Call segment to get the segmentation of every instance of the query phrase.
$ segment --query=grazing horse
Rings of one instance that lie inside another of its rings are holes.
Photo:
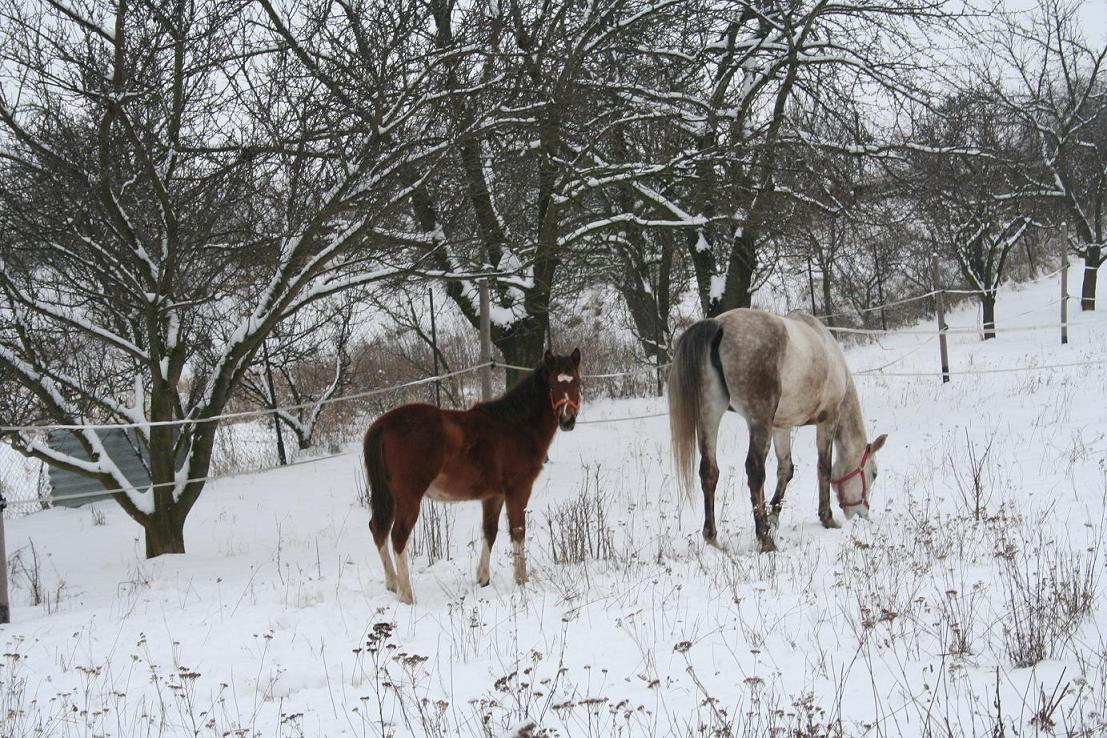
[[[414,603],[405,550],[424,496],[441,501],[482,501],[484,545],[477,572],[478,584],[489,585],[489,555],[497,534],[500,513],[506,502],[510,538],[513,548],[515,581],[520,585],[528,581],[524,549],[525,509],[557,428],[573,430],[580,405],[580,350],[575,348],[570,356],[556,356],[547,351],[541,364],[498,399],[478,404],[466,411],[442,410],[427,404],[405,404],[378,418],[366,432],[363,447],[370,490],[371,530],[384,567],[387,590],[397,592],[402,603]],[[396,559],[395,569],[385,543],[390,532]]]
[[[716,459],[716,441],[721,418],[728,408],[745,418],[749,432],[749,448],[745,463],[757,537],[762,551],[775,551],[772,529],[776,526],[788,482],[792,479],[791,428],[813,424],[817,427],[819,518],[825,528],[838,528],[830,507],[830,486],[835,485],[839,505],[847,519],[856,514],[868,517],[871,490],[878,471],[874,454],[885,444],[885,434],[868,443],[859,400],[841,348],[826,327],[811,315],[797,311],[781,316],[759,310],[739,308],[691,325],[677,341],[669,377],[669,401],[673,459],[679,486],[691,496],[693,466],[697,443],[701,458],[699,473],[705,504],[704,539],[717,547],[713,499],[719,475]],[[776,490],[767,513],[764,498],[765,464],[771,441],[778,461]]]

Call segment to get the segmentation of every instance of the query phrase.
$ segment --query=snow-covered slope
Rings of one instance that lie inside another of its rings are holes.
[[[224,736],[502,735],[531,721],[560,735],[990,735],[1001,720],[1008,735],[1105,729],[1107,611],[1103,605],[1107,436],[1104,364],[1004,373],[957,373],[1107,360],[1107,317],[1080,313],[1073,301],[1070,344],[1061,348],[1056,328],[1003,333],[994,341],[951,335],[952,383],[940,384],[935,337],[904,332],[849,349],[851,367],[925,376],[857,375],[869,430],[888,433],[871,520],[824,531],[816,518],[813,430],[799,430],[793,444],[796,470],[777,537],[779,554],[756,554],[744,474],[745,433],[732,415],[724,421],[718,517],[727,552],[703,547],[701,505],[678,498],[670,477],[666,417],[584,424],[557,439],[529,510],[529,586],[515,587],[504,533],[493,552],[493,583],[483,590],[473,582],[479,551],[479,505],[452,506],[438,515],[449,559],[427,565],[428,531],[421,531],[412,574],[417,604],[407,608],[386,591],[358,495],[357,453],[287,469],[212,482],[188,519],[188,555],[144,561],[139,529],[111,502],[80,510],[51,510],[8,522],[8,549],[15,558],[13,625],[0,627],[0,735]],[[1057,322],[1055,278],[1002,292],[997,316],[1001,328]],[[589,421],[663,413],[663,399],[591,402],[581,417]],[[558,563],[577,532],[583,511],[590,553],[583,563]],[[949,315],[950,325],[974,325],[976,312],[969,305]],[[35,570],[41,604],[32,604]]]

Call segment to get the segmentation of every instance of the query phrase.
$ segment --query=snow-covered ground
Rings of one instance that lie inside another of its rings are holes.
[[[0,736],[245,736],[504,735],[532,722],[556,735],[910,735],[998,735],[1103,734],[1107,729],[1107,609],[1103,605],[1107,484],[1107,363],[1026,372],[961,374],[957,371],[1107,361],[1107,316],[1081,313],[1073,300],[1069,346],[1060,347],[1056,329],[1003,333],[994,341],[951,335],[952,383],[929,377],[859,375],[857,381],[871,434],[888,432],[871,519],[824,531],[816,517],[813,430],[799,430],[793,445],[796,468],[772,555],[756,554],[743,469],[746,435],[732,415],[724,421],[718,517],[727,552],[703,547],[701,505],[678,498],[669,468],[667,418],[584,424],[557,438],[529,509],[529,585],[514,586],[505,533],[493,551],[493,585],[481,590],[473,581],[479,550],[479,505],[438,508],[419,531],[412,575],[417,604],[408,608],[387,592],[358,497],[361,475],[356,454],[211,483],[185,527],[189,555],[143,560],[140,531],[114,503],[38,513],[8,521],[8,555],[15,559],[13,625],[0,627]],[[934,337],[901,333],[847,351],[854,371],[935,372],[938,362]],[[1056,322],[1056,277],[1000,294],[1000,328]],[[662,413],[663,400],[595,401],[582,410],[586,421]],[[974,325],[976,312],[969,305],[949,315],[950,325]],[[583,563],[560,563],[573,549],[586,554]],[[428,551],[437,548],[449,557],[428,565]]]

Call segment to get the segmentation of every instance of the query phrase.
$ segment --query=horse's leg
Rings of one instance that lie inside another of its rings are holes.
[[[520,585],[525,584],[528,580],[525,552],[525,510],[530,494],[530,489],[523,492],[517,489],[508,491],[506,501],[509,530],[509,534],[512,544],[515,582]]]
[[[819,518],[824,528],[837,528],[841,525],[835,520],[832,513],[830,495],[832,466],[833,428],[830,423],[819,423],[817,427],[818,476],[819,494]]]
[[[698,422],[699,449],[701,457],[699,474],[704,500],[704,515],[703,536],[706,543],[719,548],[723,548],[717,540],[714,499],[719,476],[716,451],[719,426],[727,407],[727,400],[721,395],[704,403],[701,407],[701,415]]]
[[[499,519],[504,503],[504,497],[496,496],[482,501],[483,509],[483,526],[484,542],[481,556],[477,571],[477,581],[480,586],[487,586],[490,582],[489,562],[491,549],[497,536]]]
[[[763,553],[776,550],[769,524],[764,499],[765,466],[772,434],[768,424],[749,422],[750,444],[745,465],[754,517],[756,535]]]
[[[386,590],[395,592],[397,588],[396,575],[392,560],[387,548],[388,537],[393,524],[394,515],[390,514],[386,516],[374,514],[370,521],[370,529],[381,560],[385,574]],[[392,512],[389,507],[388,512]]]
[[[769,518],[772,528],[777,527],[786,489],[794,473],[794,468],[791,458],[791,428],[775,428],[772,435],[774,449],[777,461],[777,484],[775,492],[770,504]]]
[[[419,514],[420,496],[398,495],[395,520],[391,532],[393,547],[396,557],[398,584],[398,593],[400,601],[409,604],[413,604],[413,592],[410,579],[406,550],[406,546]]]

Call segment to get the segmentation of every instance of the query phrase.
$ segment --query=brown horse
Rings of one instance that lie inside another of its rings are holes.
[[[385,570],[387,590],[397,592],[402,603],[414,603],[406,555],[406,545],[418,517],[423,496],[442,501],[482,501],[484,545],[476,575],[479,585],[489,584],[489,555],[497,534],[500,513],[506,502],[510,538],[513,546],[515,580],[519,585],[528,581],[524,549],[526,506],[558,426],[565,431],[573,430],[580,404],[580,350],[575,348],[570,356],[555,356],[547,350],[543,362],[500,398],[478,404],[466,411],[442,410],[427,404],[408,404],[388,412],[373,423],[364,437],[364,455],[370,488],[371,530]],[[390,532],[396,559],[395,569],[385,543]]]
[[[690,495],[692,470],[697,444],[701,457],[699,472],[705,506],[704,539],[717,546],[713,498],[719,475],[716,459],[716,439],[721,418],[728,408],[745,417],[750,439],[745,465],[757,535],[762,551],[776,550],[771,528],[775,526],[793,470],[791,458],[791,428],[813,424],[817,427],[819,517],[825,528],[838,527],[830,508],[830,486],[835,485],[839,504],[845,516],[868,516],[870,493],[878,472],[875,456],[887,438],[882,435],[869,444],[858,396],[841,348],[828,329],[812,316],[795,310],[785,317],[753,309],[736,309],[691,325],[677,341],[669,377],[669,398],[672,451],[679,485]],[[764,499],[765,463],[771,441],[778,460],[776,490],[767,512]]]

